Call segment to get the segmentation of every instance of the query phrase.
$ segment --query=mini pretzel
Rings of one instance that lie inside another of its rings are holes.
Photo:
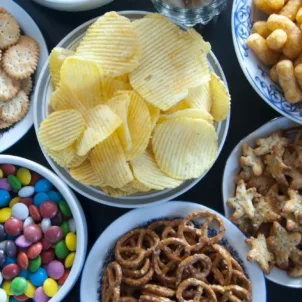
[[[239,286],[235,285],[229,285],[224,288],[224,295],[220,301],[223,302],[231,301],[238,302],[247,302],[251,301],[251,294],[245,289]]]
[[[172,238],[167,238],[163,240],[159,243],[158,248],[164,253],[167,258],[175,262],[181,262],[184,256],[185,255],[189,253],[186,250],[188,246],[188,245],[185,240],[180,239],[171,237]],[[177,246],[177,248],[173,250],[168,246]]]
[[[149,229],[157,233],[161,239],[161,237],[162,233],[166,226],[168,226],[172,223],[171,222],[170,220],[159,220],[157,221],[156,221],[152,223],[148,226],[148,230]]]
[[[118,302],[120,297],[120,286],[122,279],[122,270],[120,265],[116,262],[112,262],[105,268],[102,284],[102,301],[105,302]]]
[[[147,284],[142,287],[143,295],[146,294],[156,295],[157,296],[170,298],[175,296],[175,291],[169,288],[161,286],[154,284]]]
[[[245,289],[249,292],[251,291],[251,283],[245,275],[244,273],[237,270],[233,270],[232,273],[231,283],[233,283]]]
[[[138,302],[138,300],[132,297],[121,297],[119,301],[122,302]]]
[[[199,211],[201,212],[196,212],[189,215],[185,217],[182,223],[178,229],[178,234],[180,238],[187,242],[188,246],[191,251],[196,251],[201,249],[205,245],[210,245],[216,243],[221,240],[225,233],[225,228],[222,219],[217,215],[208,211]],[[185,233],[188,232],[193,232],[199,236],[199,240],[196,244],[192,245],[186,240]],[[212,221],[216,221],[218,225],[218,229],[219,231],[217,235],[213,237],[209,237],[208,232],[209,226]],[[191,220],[197,219],[199,218],[207,218],[204,222],[201,227],[197,228],[191,225]]]
[[[140,278],[124,277],[123,276],[123,280],[126,284],[134,286],[140,286],[144,285],[150,281],[152,279],[154,271],[152,267],[149,267],[149,269],[147,273],[141,277]]]
[[[173,301],[167,298],[161,297],[154,295],[143,295],[141,296],[139,301],[142,302],[173,302]]]
[[[149,259],[147,258],[144,263],[142,267],[133,270],[131,269],[123,268],[123,275],[127,277],[136,278],[140,278],[147,274],[147,273],[150,269],[151,263]]]
[[[170,222],[170,224],[166,226],[163,230],[161,237],[161,239],[163,239],[171,237],[177,237],[177,231],[179,226],[182,222],[182,220],[178,219],[180,220],[175,220]]]
[[[176,293],[177,300],[180,302],[194,301],[206,301],[217,302],[217,299],[215,294],[211,287],[204,282],[193,278],[189,278],[189,279],[184,280],[179,286]],[[183,294],[188,287],[197,287],[194,298],[190,300],[186,300],[183,295]]]

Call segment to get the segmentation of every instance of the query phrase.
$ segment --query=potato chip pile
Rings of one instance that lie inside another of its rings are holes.
[[[42,122],[38,137],[44,149],[52,159],[64,168],[69,168],[71,176],[76,180],[86,185],[93,186],[112,196],[119,196],[177,187],[185,180],[198,177],[211,167],[217,155],[218,143],[214,122],[226,119],[230,109],[230,96],[224,84],[215,74],[211,73],[206,57],[211,48],[195,30],[182,31],[178,26],[159,14],[152,14],[134,22],[114,12],[110,12],[101,17],[89,27],[78,47],[73,51],[57,47],[52,51],[49,62],[54,90],[50,102],[52,113]]]

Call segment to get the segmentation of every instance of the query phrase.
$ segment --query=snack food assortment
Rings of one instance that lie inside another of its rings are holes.
[[[279,130],[266,137],[256,138],[254,146],[243,145],[240,163],[242,168],[236,179],[236,190],[233,197],[229,199],[227,203],[234,211],[230,219],[248,236],[246,243],[251,247],[246,259],[257,262],[265,274],[269,274],[274,265],[285,271],[292,277],[302,277],[302,264],[301,260],[302,252],[301,246],[302,230],[301,210],[302,198],[301,192],[302,186],[302,164],[301,160],[302,128],[291,128],[283,131]]]
[[[29,98],[32,88],[32,77],[37,67],[40,52],[38,44],[33,37],[30,37],[23,34],[16,19],[8,11],[1,7],[0,8],[0,129],[6,129],[22,119],[28,111],[29,107]]]
[[[188,179],[198,178],[214,164],[218,150],[218,141],[215,127],[216,123],[227,118],[230,108],[230,95],[222,80],[210,70],[206,57],[211,48],[194,29],[184,31],[160,14],[151,14],[143,18],[132,22],[127,18],[114,12],[110,12],[101,17],[91,25],[75,51],[56,47],[51,53],[49,63],[54,91],[50,100],[50,114],[40,125],[38,138],[46,153],[60,166],[69,169],[71,177],[83,184],[96,187],[109,195],[116,197],[126,195],[175,188]]]
[[[114,250],[114,259],[103,270],[101,284],[101,301],[194,301],[252,301],[251,292],[251,284],[242,267],[220,242],[225,233],[224,223],[218,215],[208,211],[192,212],[183,219],[159,220],[154,222],[145,227],[134,229],[122,236],[116,243]]]
[[[76,226],[70,209],[67,203],[51,182],[34,172],[22,167],[17,167],[11,164],[0,164],[0,263],[1,267],[0,280],[1,285],[0,293],[1,302],[11,297],[10,301],[25,301],[45,302],[54,297],[66,280],[75,259],[77,243]]]

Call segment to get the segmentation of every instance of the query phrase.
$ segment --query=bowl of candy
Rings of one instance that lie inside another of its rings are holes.
[[[87,229],[85,217],[80,204],[74,195],[58,176],[41,165],[20,157],[1,155],[0,160],[0,259],[1,271],[0,278],[1,282],[0,295],[0,300],[21,301],[32,299],[37,302],[56,301],[62,301],[74,284],[79,276],[84,262],[87,246]]]

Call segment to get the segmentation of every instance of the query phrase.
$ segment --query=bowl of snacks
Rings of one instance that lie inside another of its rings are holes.
[[[246,242],[250,247],[247,258],[250,261],[257,262],[269,280],[285,286],[301,288],[302,284],[301,258],[302,254],[301,241],[302,235],[300,213],[301,204],[302,174],[301,157],[302,129],[299,124],[282,117],[273,120],[264,125],[240,141],[228,158],[223,177],[223,197],[226,216],[235,224],[236,224],[247,237]]]
[[[302,64],[302,34],[301,30],[302,18],[302,9],[300,1],[286,1],[280,0],[274,1],[252,0],[236,0],[233,2],[232,21],[232,32],[234,45],[238,60],[245,75],[248,80],[257,93],[272,107],[281,114],[293,120],[298,123],[302,124]]]
[[[78,278],[85,260],[87,245],[87,227],[84,213],[78,200],[65,183],[51,171],[40,165],[29,160],[12,156],[0,155],[0,258],[1,272],[0,277],[1,281],[0,292],[1,302],[10,299],[22,301],[32,298],[36,301],[62,301],[74,285]]]
[[[48,50],[44,39],[38,27],[29,15],[18,5],[14,1],[8,0],[0,0],[0,18],[1,28],[0,59],[1,63],[0,76],[0,152],[2,152],[11,146],[24,136],[33,124],[32,108],[32,93],[34,89],[34,85],[48,56]]]
[[[110,12],[99,18],[87,22],[73,31],[53,50],[38,82],[38,88],[35,98],[35,128],[43,152],[52,167],[74,190],[95,201],[116,207],[138,207],[172,199],[191,188],[207,173],[219,155],[225,140],[229,123],[230,98],[223,73],[218,62],[210,50],[210,46],[193,28],[185,32],[162,15],[142,12]],[[125,35],[126,30],[128,39],[121,40],[116,37]]]
[[[90,301],[107,301],[111,299],[118,301],[160,301],[165,297],[164,301],[182,301],[192,300],[199,294],[201,300],[206,298],[210,301],[224,301],[218,299],[232,296],[232,301],[266,301],[265,281],[263,275],[256,265],[248,262],[246,258],[247,248],[243,242],[244,238],[243,234],[223,216],[208,208],[195,203],[175,201],[151,207],[133,210],[116,220],[103,232],[94,245],[86,261],[81,282],[81,299],[86,299]],[[114,280],[109,276],[115,276]]]

